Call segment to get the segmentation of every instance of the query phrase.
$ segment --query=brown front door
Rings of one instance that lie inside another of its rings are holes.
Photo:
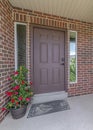
[[[35,28],[34,31],[34,83],[35,93],[42,93],[55,92],[64,90],[64,64],[62,64],[64,61],[64,32],[51,30],[45,29]]]

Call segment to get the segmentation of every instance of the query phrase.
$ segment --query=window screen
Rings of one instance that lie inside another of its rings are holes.
[[[17,57],[17,64],[18,62],[17,67],[18,68],[23,65],[26,67],[26,25],[17,25],[17,54],[18,52]]]

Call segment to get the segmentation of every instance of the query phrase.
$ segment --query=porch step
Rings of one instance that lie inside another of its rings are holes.
[[[59,100],[66,99],[68,96],[67,92],[63,91],[59,92],[55,92],[42,94],[35,94],[32,101],[33,104],[36,103],[49,102],[47,101]]]

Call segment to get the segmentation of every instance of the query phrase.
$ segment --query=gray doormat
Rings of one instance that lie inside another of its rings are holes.
[[[34,104],[33,103],[31,107],[27,118],[38,116],[47,114],[61,111],[68,110],[70,109],[70,107],[67,101],[65,100],[57,100],[55,101],[48,102],[42,103]]]

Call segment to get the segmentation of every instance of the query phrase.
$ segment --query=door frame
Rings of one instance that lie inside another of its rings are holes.
[[[66,91],[67,93],[68,83],[68,53],[69,55],[68,50],[66,53],[65,49],[66,51],[66,47],[65,44],[68,43],[68,37],[67,39],[68,34],[67,36],[68,32],[67,29],[58,28],[54,27],[43,26],[41,25],[31,24],[30,27],[30,39],[31,45],[30,43],[31,51],[31,77],[33,78],[31,78],[33,82],[33,91],[34,89],[34,29],[36,28],[45,29],[59,31],[64,32],[64,54],[65,58],[64,73],[64,91]],[[67,58],[66,60],[66,56],[67,54]],[[67,78],[66,76],[67,74]]]

